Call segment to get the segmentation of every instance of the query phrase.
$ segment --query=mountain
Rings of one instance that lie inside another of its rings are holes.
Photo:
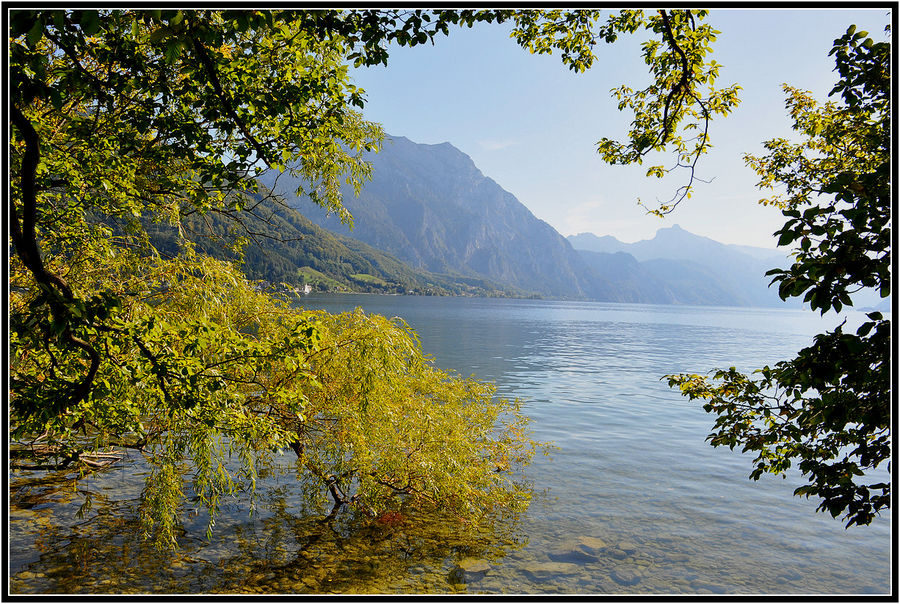
[[[481,173],[469,157],[448,143],[433,145],[417,144],[404,137],[391,137],[377,154],[366,156],[373,166],[374,176],[356,199],[348,186],[344,192],[344,203],[353,215],[355,225],[352,231],[337,218],[307,200],[292,195],[298,184],[286,173],[263,180],[314,223],[337,233],[349,236],[395,256],[414,267],[437,273],[490,280],[521,290],[562,298],[616,299],[615,289],[597,277],[567,240],[546,223],[538,219],[510,193]]]
[[[777,289],[768,287],[771,278],[764,275],[771,268],[785,268],[789,259],[775,250],[722,244],[709,238],[695,235],[675,225],[659,229],[652,239],[626,244],[611,236],[599,237],[590,233],[583,233],[567,237],[575,248],[582,252],[627,253],[634,257],[649,274],[661,279],[680,300],[697,297],[689,291],[695,288],[709,296],[707,303],[746,306],[777,306],[785,303],[778,298]],[[704,303],[683,301],[679,303]]]
[[[783,305],[775,290],[768,287],[767,269],[787,263],[774,250],[744,249],[694,235],[677,226],[659,230],[653,239],[627,245],[610,236],[600,237],[584,233],[566,239],[476,167],[471,158],[448,143],[426,146],[398,136],[389,138],[377,154],[368,154],[365,159],[373,164],[373,179],[364,184],[358,198],[347,185],[343,190],[344,204],[354,217],[353,230],[320,207],[293,195],[299,184],[289,173],[265,175],[261,180],[315,224],[343,237],[350,237],[390,255],[419,270],[455,279],[494,283],[511,291],[554,298],[646,303],[769,306]]]
[[[774,249],[720,243],[712,239],[690,233],[677,225],[659,229],[653,238],[632,243],[623,243],[611,235],[597,236],[591,233],[581,233],[567,238],[576,249],[610,253],[622,251],[630,254],[640,261],[662,258],[687,260],[703,264],[720,267],[732,266],[735,262],[742,265],[756,261],[784,263],[786,255]]]
[[[774,249],[734,244],[727,244],[728,248],[755,258],[768,261],[777,264],[784,261],[785,253]]]

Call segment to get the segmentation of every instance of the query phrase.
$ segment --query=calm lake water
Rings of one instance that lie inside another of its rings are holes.
[[[798,477],[749,479],[751,456],[709,446],[705,441],[714,419],[659,378],[678,371],[699,373],[733,365],[747,371],[787,358],[811,341],[811,336],[840,322],[803,311],[489,299],[354,295],[317,295],[304,298],[303,306],[336,312],[361,307],[369,312],[402,317],[419,333],[424,348],[440,367],[496,383],[499,396],[523,398],[536,440],[551,441],[559,448],[548,458],[539,455],[525,473],[537,492],[529,511],[501,537],[489,536],[481,549],[454,544],[452,535],[420,537],[385,532],[351,536],[291,512],[297,498],[289,471],[263,480],[266,491],[253,518],[239,500],[225,507],[212,541],[204,541],[205,519],[186,517],[182,550],[177,554],[152,552],[135,537],[135,507],[141,488],[141,461],[89,477],[74,490],[47,487],[24,473],[16,474],[10,514],[10,584],[13,592],[128,592],[579,593],[885,594],[891,589],[891,518],[888,512],[870,526],[846,529],[829,515],[815,512],[816,502],[791,496]],[[88,492],[93,497],[90,511],[75,517]],[[862,313],[850,312],[846,329],[862,321]]]

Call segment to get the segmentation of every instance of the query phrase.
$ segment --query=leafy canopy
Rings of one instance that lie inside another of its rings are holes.
[[[852,27],[833,46],[839,80],[831,92],[843,101],[819,106],[809,94],[786,85],[787,108],[802,139],[798,144],[780,138],[764,143],[769,152],[765,157],[747,156],[747,161],[761,176],[760,186],[783,189],[775,196],[761,202],[780,206],[787,220],[779,233],[779,245],[795,245],[792,267],[769,271],[783,299],[799,296],[821,314],[853,305],[852,295],[864,287],[877,289],[884,298],[890,294],[891,231],[890,52],[889,43],[877,43]],[[819,509],[847,519],[847,525],[870,524],[879,511],[890,506],[890,483],[882,467],[891,457],[890,320],[872,311],[855,333],[844,333],[842,326],[816,336],[812,345],[800,351],[795,358],[757,371],[754,379],[732,368],[713,372],[713,381],[700,375],[669,375],[669,385],[677,385],[686,396],[708,400],[703,409],[718,415],[710,443],[757,453],[751,478],[756,479],[766,472],[782,475],[795,463],[807,481],[794,494],[819,497]]]
[[[10,427],[19,468],[90,471],[112,460],[109,450],[138,449],[151,463],[141,514],[145,533],[160,544],[175,547],[180,507],[193,496],[209,509],[211,528],[221,496],[241,490],[253,492],[259,468],[277,459],[278,451],[296,449],[302,466],[319,477],[318,492],[327,490],[366,519],[403,500],[429,502],[466,521],[475,522],[496,508],[521,508],[528,491],[508,477],[534,452],[515,404],[494,400],[489,387],[437,371],[421,353],[412,333],[379,319],[326,318],[302,312],[257,291],[234,266],[197,253],[184,237],[178,256],[163,256],[152,246],[140,220],[148,216],[181,229],[187,219],[215,214],[237,221],[258,202],[256,176],[261,169],[294,169],[309,186],[305,192],[327,208],[342,213],[339,192],[343,179],[358,185],[369,171],[360,154],[375,148],[383,133],[359,115],[362,94],[347,79],[347,63],[353,44],[305,13],[182,11],[14,11],[11,17],[11,172]],[[437,447],[418,422],[420,413],[433,415],[447,446]],[[339,352],[352,364],[337,368],[327,363]],[[468,472],[445,472],[444,460]]]

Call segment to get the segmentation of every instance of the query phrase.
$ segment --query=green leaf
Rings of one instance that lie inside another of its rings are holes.
[[[91,36],[98,32],[100,23],[99,21],[99,17],[96,11],[88,10],[82,12],[80,22],[81,28],[85,35]]]
[[[33,46],[37,44],[37,42],[41,40],[43,36],[44,30],[43,24],[40,20],[36,20],[32,26],[27,33],[27,40],[29,45]]]

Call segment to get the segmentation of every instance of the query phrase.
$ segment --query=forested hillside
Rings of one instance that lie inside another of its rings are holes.
[[[461,276],[441,275],[413,269],[391,256],[354,239],[334,234],[316,225],[295,210],[276,202],[270,197],[256,196],[259,203],[252,212],[245,212],[238,223],[220,214],[192,215],[184,219],[183,231],[195,244],[198,250],[220,259],[237,260],[240,256],[234,245],[238,237],[245,238],[241,266],[248,278],[296,287],[308,284],[316,291],[346,291],[397,294],[507,296],[523,293],[495,285],[484,279]],[[163,253],[173,254],[177,252],[177,230],[173,227],[147,221],[145,226],[155,246]]]

